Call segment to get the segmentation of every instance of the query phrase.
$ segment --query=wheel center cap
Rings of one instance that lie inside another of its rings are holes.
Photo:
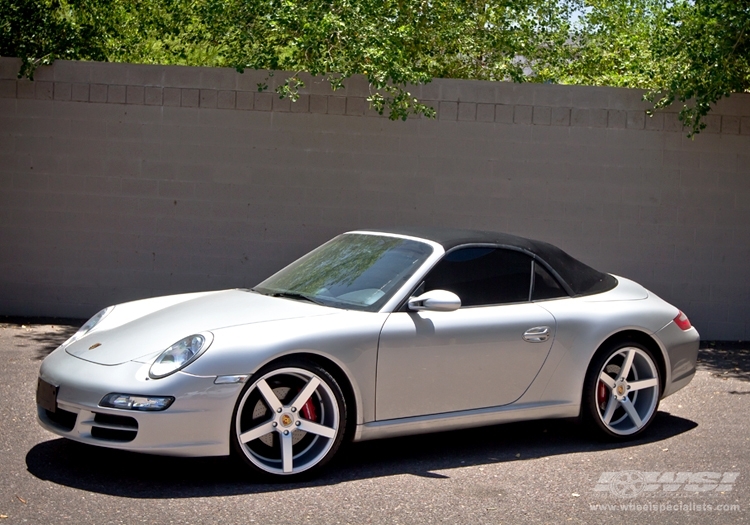
[[[280,420],[280,424],[284,427],[288,427],[292,425],[293,421],[293,419],[291,415],[285,413],[281,415]]]
[[[624,385],[621,384],[617,386],[617,392],[619,395],[623,395],[625,391],[625,389]]]

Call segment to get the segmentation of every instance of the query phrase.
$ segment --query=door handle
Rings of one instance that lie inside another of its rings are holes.
[[[545,326],[536,327],[530,328],[523,334],[523,338],[525,341],[535,343],[547,341],[549,339],[550,331],[549,327]]]

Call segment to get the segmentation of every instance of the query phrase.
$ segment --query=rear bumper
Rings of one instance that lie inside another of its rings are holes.
[[[672,321],[655,334],[664,347],[667,357],[667,375],[662,399],[685,387],[691,381],[695,374],[697,365],[697,359],[700,342],[699,332],[693,327],[685,331],[681,329]]]

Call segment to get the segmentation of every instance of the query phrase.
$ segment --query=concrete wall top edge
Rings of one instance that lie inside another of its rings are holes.
[[[247,70],[242,74],[230,68],[218,68],[94,62],[57,60],[53,65],[39,67],[34,74],[34,81],[106,86],[128,86],[159,88],[251,92],[259,92],[259,85],[265,84],[271,92],[293,72],[280,71]],[[643,101],[643,90],[612,87],[500,82],[452,79],[435,79],[428,84],[406,87],[412,95],[425,101],[477,104],[523,105],[556,108],[601,109],[619,111],[642,111],[649,108],[649,104]],[[332,91],[329,84],[324,78],[302,73],[300,77],[306,85],[299,92],[304,95],[317,95],[339,97],[367,97],[372,93],[366,78],[358,75],[346,80],[343,89]],[[721,100],[715,105],[714,114],[738,117],[750,117],[750,93],[740,93]],[[0,80],[15,80],[21,63],[18,58],[0,57]],[[665,112],[672,113],[680,109],[676,106]]]

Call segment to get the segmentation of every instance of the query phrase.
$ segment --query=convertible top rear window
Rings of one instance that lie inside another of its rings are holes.
[[[617,280],[613,276],[596,270],[575,259],[562,250],[550,244],[533,241],[544,246],[545,255],[540,257],[551,266],[572,290],[575,296],[596,294],[610,290],[617,285]]]

